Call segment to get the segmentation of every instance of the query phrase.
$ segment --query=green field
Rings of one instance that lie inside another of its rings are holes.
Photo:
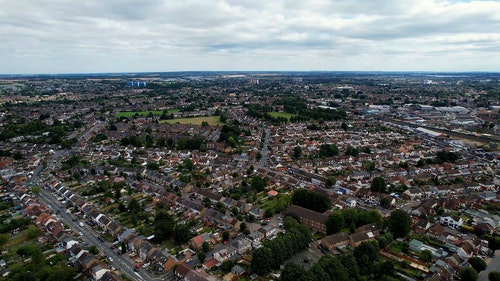
[[[288,119],[289,121],[291,116],[296,116],[296,114],[294,114],[283,112],[269,112],[269,116],[270,115],[275,118],[280,117],[284,117]]]
[[[132,117],[136,115],[136,114],[139,116],[147,116],[150,112],[154,115],[162,115],[163,113],[163,111],[159,110],[154,110],[152,111],[121,111],[116,114],[115,117],[119,118],[122,117]],[[175,113],[181,111],[178,109],[171,109],[167,111],[168,114]]]
[[[220,121],[220,117],[218,116],[210,116],[206,117],[198,117],[186,118],[172,119],[159,121],[162,123],[177,124],[175,123],[183,124],[187,124],[200,125],[204,122],[206,122],[210,125],[212,126],[223,125],[224,123]]]

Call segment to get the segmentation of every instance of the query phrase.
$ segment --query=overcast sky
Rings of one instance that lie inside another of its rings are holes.
[[[8,74],[21,73],[138,72],[201,70],[298,70],[435,71],[500,71],[500,1],[380,0],[162,0],[155,1],[123,0],[98,0],[94,1],[76,0],[0,0],[0,73]]]

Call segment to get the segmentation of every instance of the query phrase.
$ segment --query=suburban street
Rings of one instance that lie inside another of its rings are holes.
[[[488,274],[493,271],[500,271],[500,250],[496,250],[498,251],[495,251],[495,256],[490,261],[486,270],[480,272],[478,277],[478,281],[488,281]]]

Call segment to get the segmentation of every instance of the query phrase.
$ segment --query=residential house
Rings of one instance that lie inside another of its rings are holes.
[[[461,226],[462,226],[463,222],[461,217],[454,215],[450,215],[448,216],[441,216],[440,218],[440,222],[443,226],[444,225],[454,228],[457,228]]]
[[[229,245],[226,245],[221,249],[217,251],[214,253],[214,257],[217,261],[222,262],[230,258],[234,255],[237,254],[237,249],[232,246],[228,244]]]
[[[350,244],[350,237],[344,232],[342,232],[335,234],[323,237],[320,243],[322,247],[323,247],[329,251],[332,252],[338,248],[344,246],[346,246]]]
[[[105,265],[101,264],[97,264],[90,269],[91,275],[94,281],[95,280],[101,280],[105,273],[111,271]]]
[[[376,237],[372,231],[362,231],[364,232],[359,232],[351,234],[349,237],[351,247],[356,248],[354,247],[358,247],[361,243],[368,241],[371,241],[376,240]]]
[[[325,223],[328,217],[326,215],[295,205],[291,205],[284,211],[285,215],[290,215],[294,216],[298,219],[300,223],[304,224],[310,228],[314,231],[321,233],[326,233],[326,228]]]

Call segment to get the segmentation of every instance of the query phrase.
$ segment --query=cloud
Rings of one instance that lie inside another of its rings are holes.
[[[500,57],[491,55],[500,52],[500,1],[386,0],[316,0],[306,1],[284,0],[230,0],[136,1],[130,0],[84,1],[47,0],[43,2],[31,0],[18,1],[0,0],[0,39],[0,73],[162,71],[189,70],[434,70],[467,71],[472,70],[499,71]]]

